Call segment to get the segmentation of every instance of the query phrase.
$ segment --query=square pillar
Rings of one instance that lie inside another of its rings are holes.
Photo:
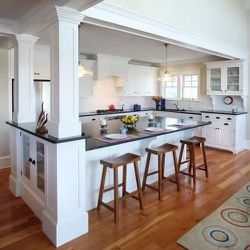
[[[79,121],[79,90],[78,67],[78,27],[84,16],[79,12],[73,9],[56,6],[54,10],[50,14],[48,18],[50,22],[51,42],[51,99],[51,104],[50,117],[48,125],[48,134],[57,138],[62,138],[81,135],[81,124]]]
[[[35,112],[35,89],[34,84],[33,61],[33,57],[34,45],[38,38],[31,35],[25,34],[16,34],[12,42],[14,49],[14,106],[13,121],[18,123],[29,122],[35,122],[36,117]]]

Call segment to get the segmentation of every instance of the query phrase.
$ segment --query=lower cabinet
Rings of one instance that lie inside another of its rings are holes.
[[[211,124],[203,127],[202,131],[202,135],[206,138],[206,145],[212,147],[227,150],[236,153],[244,149],[245,147],[245,139],[246,119],[246,115],[242,114],[243,115],[228,115],[222,114],[206,113],[202,113],[202,121],[211,122]]]
[[[29,134],[21,132],[22,139],[21,141],[22,145],[21,146],[22,152],[21,156],[22,161],[21,178],[21,194],[25,201],[33,208],[35,212],[40,210],[37,206],[37,201],[39,201],[40,206],[43,206],[46,186],[45,180],[46,164],[46,145],[41,141]]]

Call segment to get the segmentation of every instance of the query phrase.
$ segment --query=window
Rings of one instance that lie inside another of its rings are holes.
[[[176,74],[172,75],[172,77],[168,80],[163,83],[163,96],[167,99],[192,100],[197,100],[199,97],[199,74],[195,72],[189,72],[185,73],[181,72],[179,73],[177,72]]]
[[[198,75],[196,74],[185,74],[187,75],[183,75],[182,93],[182,99],[198,99]]]
[[[165,82],[164,91],[164,96],[168,99],[178,99],[178,77],[176,76],[172,76],[169,80]]]

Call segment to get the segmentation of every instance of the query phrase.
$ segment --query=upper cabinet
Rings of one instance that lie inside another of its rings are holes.
[[[120,57],[98,54],[97,56],[97,60],[95,69],[94,80],[99,81],[97,80],[102,80],[107,77],[116,77],[117,83],[117,84],[121,84],[125,81],[127,80],[127,71],[128,63],[129,59]]]
[[[247,95],[245,87],[245,69],[243,70],[244,66],[244,62],[240,60],[231,61],[217,62],[206,63],[207,69],[207,94],[210,95]]]
[[[37,51],[35,48],[34,53],[34,80],[50,80],[50,54],[48,50],[38,49]]]
[[[158,69],[153,67],[137,65],[129,64],[128,67],[128,74],[127,81],[124,82],[124,85],[122,90],[121,93],[122,96],[152,96],[157,95],[157,73]]]

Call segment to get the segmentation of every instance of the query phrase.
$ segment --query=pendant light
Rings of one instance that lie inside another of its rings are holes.
[[[90,70],[86,69],[82,63],[81,64],[80,57],[80,31],[81,23],[78,28],[78,43],[79,57],[78,62],[79,60],[78,71],[78,76],[79,78],[85,76],[89,77],[93,76],[93,72]]]
[[[160,81],[166,81],[170,79],[171,79],[171,75],[169,73],[167,69],[167,60],[168,56],[167,58],[167,52],[168,44],[164,44],[164,45],[166,49],[166,62],[164,74],[160,76],[157,80]]]

